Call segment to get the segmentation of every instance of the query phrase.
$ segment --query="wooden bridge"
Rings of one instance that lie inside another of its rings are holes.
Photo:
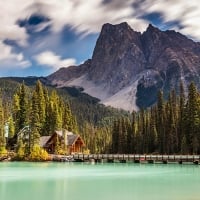
[[[192,163],[197,165],[200,164],[200,155],[150,155],[130,154],[75,154],[73,155],[69,155],[65,156],[61,155],[49,155],[51,156],[51,160],[56,161],[78,162],[84,162],[101,163],[105,162],[106,163],[152,163],[150,164],[157,163],[161,163],[165,164],[170,163],[177,163],[181,164]],[[6,160],[10,160],[10,158],[12,158],[14,154],[14,152],[10,152],[8,153],[0,156],[0,161]]]
[[[186,163],[200,164],[200,155],[149,155],[129,154],[88,154],[90,155],[82,154],[73,154],[75,155],[65,156],[59,156],[53,155],[53,160],[61,161],[65,161],[84,162],[99,162],[118,163],[153,163],[161,163],[165,164],[170,163],[177,163],[181,164]]]

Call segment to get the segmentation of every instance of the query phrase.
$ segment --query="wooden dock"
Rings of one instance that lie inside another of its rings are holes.
[[[102,162],[109,163],[150,163],[152,164],[157,163],[161,163],[165,164],[170,163],[176,163],[181,164],[192,163],[197,165],[200,164],[200,155],[149,155],[129,154],[88,154],[90,155],[82,154],[73,154],[75,155],[65,156],[60,156],[59,159],[61,161],[68,161],[81,162],[85,162],[104,163]]]
[[[149,164],[160,163],[166,164],[170,163],[187,164],[193,164],[191,163],[198,165],[200,164],[200,155],[150,155],[130,154],[76,154],[72,155],[51,155],[51,160],[55,161],[72,162],[82,162],[103,163],[151,163]],[[0,161],[9,160],[13,157],[14,153],[10,151],[10,153],[3,155],[0,156]]]

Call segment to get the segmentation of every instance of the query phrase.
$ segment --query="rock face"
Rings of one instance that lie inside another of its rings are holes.
[[[105,24],[102,28],[101,32],[96,44],[93,54],[92,59],[79,66],[74,66],[66,68],[62,68],[48,77],[47,78],[51,83],[60,87],[67,86],[74,86],[83,87],[85,92],[100,99],[102,103],[127,110],[136,110],[142,107],[147,107],[155,103],[158,90],[162,88],[166,96],[171,88],[178,89],[181,80],[186,85],[193,80],[200,88],[200,44],[193,41],[175,31],[162,31],[150,24],[144,33],[135,32],[127,23],[122,23],[117,25]]]

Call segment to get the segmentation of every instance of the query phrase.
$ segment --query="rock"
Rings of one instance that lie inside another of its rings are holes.
[[[162,88],[165,97],[171,88],[178,90],[181,79],[186,87],[192,79],[200,89],[200,79],[199,75],[200,71],[200,43],[196,42],[177,32],[169,30],[162,31],[150,24],[144,33],[135,32],[126,22],[116,25],[104,24],[98,39],[91,59],[79,66],[73,66],[66,68],[62,68],[48,77],[47,78],[51,83],[60,87],[67,86],[79,86],[84,88],[87,93],[98,98],[107,105],[131,110],[150,106],[155,103],[158,90]],[[125,102],[130,105],[125,107]],[[134,99],[135,103],[129,99]],[[114,101],[115,96],[118,99]]]

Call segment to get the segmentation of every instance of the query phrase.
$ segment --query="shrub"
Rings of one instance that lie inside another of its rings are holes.
[[[7,154],[7,151],[5,147],[0,147],[0,156],[5,156],[3,155]]]
[[[28,155],[28,160],[31,161],[45,161],[49,160],[49,156],[47,152],[42,148],[38,145],[34,145],[34,146],[31,151],[29,157]]]

